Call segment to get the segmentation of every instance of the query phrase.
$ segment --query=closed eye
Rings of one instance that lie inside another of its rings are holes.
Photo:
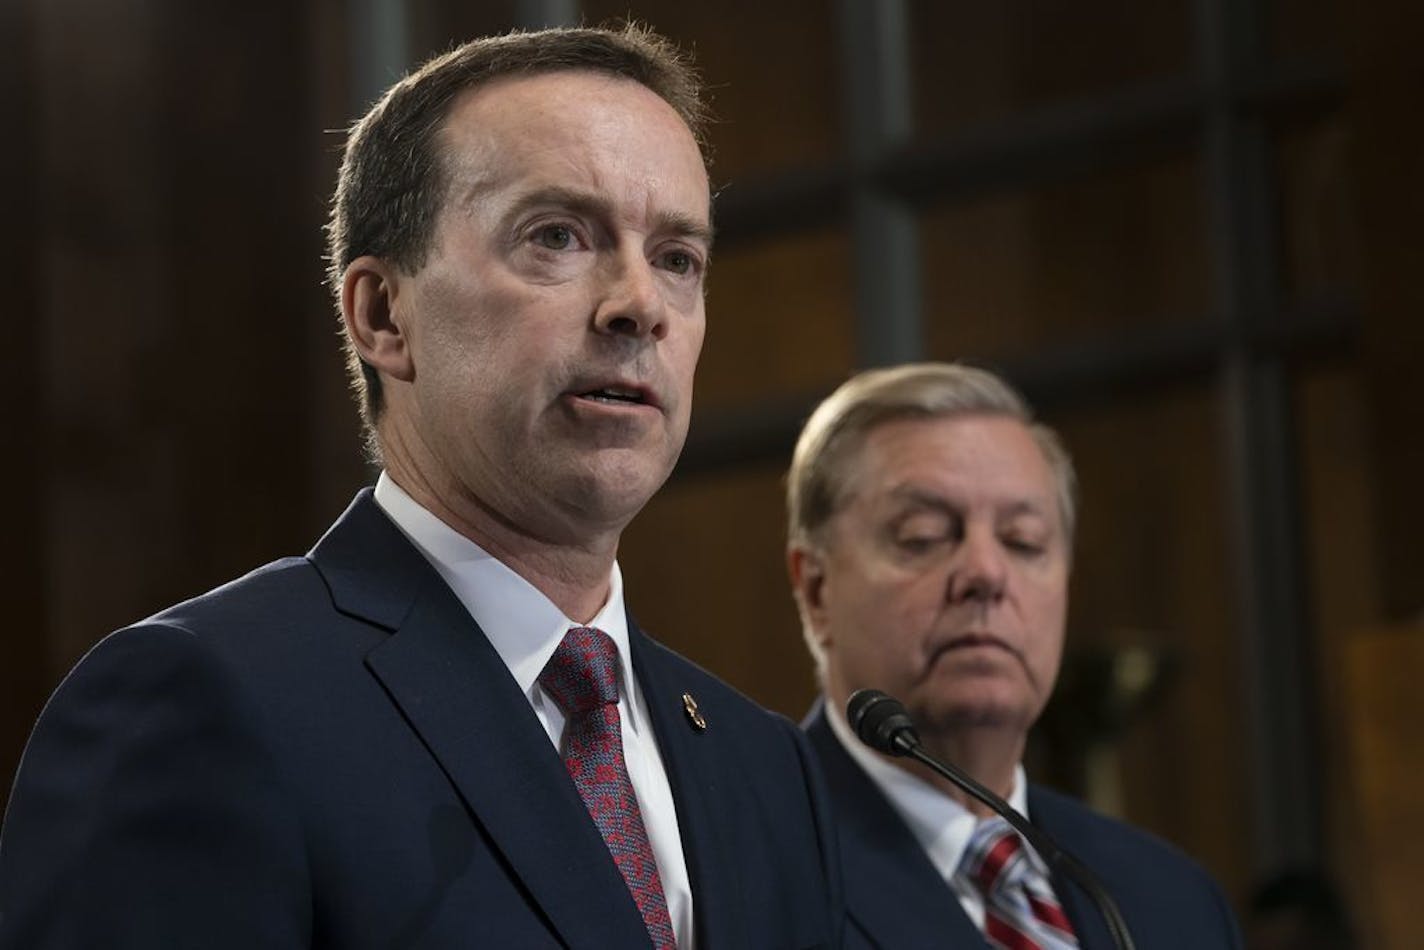
[[[1004,539],[1004,546],[1013,553],[1029,557],[1041,555],[1045,550],[1045,545],[1039,542],[1021,538],[1011,538]]]
[[[945,540],[943,535],[937,536],[912,536],[900,537],[896,539],[896,545],[902,550],[910,554],[919,554],[924,553]]]

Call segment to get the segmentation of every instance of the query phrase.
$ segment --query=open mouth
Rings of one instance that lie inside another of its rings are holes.
[[[611,405],[648,405],[649,401],[645,392],[634,388],[616,387],[604,387],[577,394],[579,398]]]

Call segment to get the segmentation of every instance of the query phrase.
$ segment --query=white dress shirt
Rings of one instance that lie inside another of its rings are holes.
[[[984,930],[985,910],[983,897],[975,886],[955,877],[955,872],[979,819],[951,797],[918,776],[883,759],[857,739],[836,704],[827,701],[825,711],[833,733],[846,751],[869,776],[901,816],[926,852],[931,862],[957,896],[966,913],[980,930]],[[1028,816],[1025,773],[1021,764],[1015,767],[1013,788],[1007,799],[1010,805],[1021,814]],[[1024,850],[1035,869],[1051,887],[1046,864],[1026,842]]]
[[[438,571],[480,627],[513,676],[556,748],[560,747],[565,721],[564,713],[536,681],[570,626],[593,626],[605,632],[618,647],[618,705],[626,765],[650,841],[679,949],[692,950],[694,938],[692,897],[674,801],[645,702],[632,669],[620,571],[615,561],[611,572],[609,597],[600,611],[587,625],[573,621],[528,581],[425,509],[382,471],[373,494],[377,503]]]

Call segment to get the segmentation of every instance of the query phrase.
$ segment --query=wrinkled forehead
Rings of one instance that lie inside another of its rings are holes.
[[[671,105],[650,88],[631,78],[588,70],[559,70],[499,77],[460,93],[450,106],[438,134],[447,176],[457,195],[519,176],[585,179],[592,186],[615,174],[625,181],[642,182],[672,200],[710,206],[710,188],[703,153],[687,124]]]
[[[834,510],[841,510],[868,494],[906,499],[933,493],[951,493],[962,501],[1020,509],[1026,506],[1042,509],[1045,515],[1056,516],[1058,503],[1053,467],[1029,426],[1016,416],[995,412],[956,412],[943,414],[902,416],[880,420],[848,438],[832,461],[836,469],[832,482]]]

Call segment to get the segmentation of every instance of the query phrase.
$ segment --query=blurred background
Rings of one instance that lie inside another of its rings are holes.
[[[346,124],[408,66],[473,34],[635,16],[693,50],[713,91],[718,240],[693,430],[678,472],[627,534],[621,554],[633,611],[646,628],[771,707],[799,719],[816,693],[783,570],[782,478],[799,424],[816,401],[856,368],[911,359],[963,359],[1003,371],[1063,433],[1079,464],[1083,497],[1064,680],[1031,753],[1030,772],[1168,838],[1203,861],[1238,902],[1257,947],[1284,947],[1282,914],[1352,916],[1360,946],[1424,946],[1411,904],[1424,886],[1424,750],[1412,728],[1424,718],[1424,446],[1423,189],[1424,14],[1416,3],[1331,0],[794,0],[689,4],[595,0],[322,0],[214,3],[171,0],[0,0],[0,114],[7,213],[0,229],[11,314],[1,375],[9,408],[7,626],[0,640],[0,778],[6,787],[33,719],[67,668],[104,633],[282,554],[304,552],[372,473],[363,463],[323,275],[321,228]]]

